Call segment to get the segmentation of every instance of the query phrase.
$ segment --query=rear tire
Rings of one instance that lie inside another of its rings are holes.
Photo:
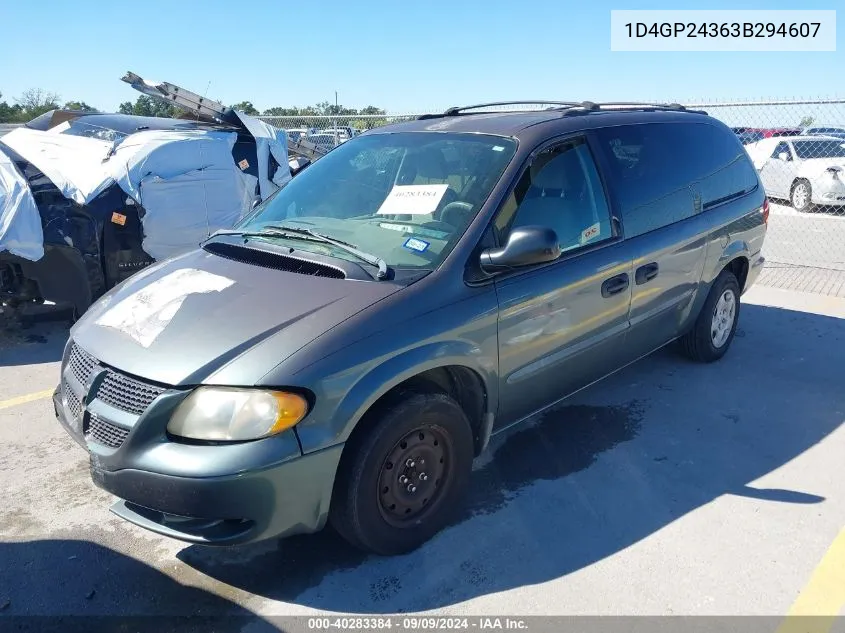
[[[338,471],[329,519],[335,530],[354,546],[369,552],[382,555],[396,555],[414,550],[447,526],[464,499],[469,483],[474,453],[470,423],[460,406],[446,394],[403,390],[388,396],[360,422],[365,425],[347,444]]]
[[[740,313],[740,288],[736,277],[730,270],[723,270],[714,282],[692,329],[680,339],[681,348],[688,357],[697,362],[707,363],[716,361],[723,357],[729,348],[735,335]]]

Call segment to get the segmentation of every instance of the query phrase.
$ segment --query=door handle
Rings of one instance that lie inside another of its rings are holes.
[[[636,284],[639,285],[646,283],[656,277],[659,271],[659,265],[655,262],[653,262],[640,267],[636,270],[635,279]]]
[[[610,297],[626,290],[629,286],[629,277],[627,273],[624,273],[610,278],[604,281],[601,287],[602,296],[606,298]]]

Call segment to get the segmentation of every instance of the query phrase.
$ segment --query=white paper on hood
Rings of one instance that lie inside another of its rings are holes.
[[[113,147],[113,143],[92,138],[37,130],[23,127],[14,130],[3,137],[2,142],[40,170],[57,186],[64,196],[82,205],[87,204],[112,184],[109,167],[106,162]]]
[[[120,144],[109,162],[112,176],[122,189],[145,209],[141,221],[144,233],[143,249],[158,261],[194,248],[211,233],[220,229],[230,228],[250,209],[256,186],[256,178],[241,171],[235,163],[231,153],[236,139],[236,133],[195,130],[149,130],[130,135]]]
[[[153,282],[128,296],[104,312],[95,322],[99,326],[116,329],[129,337],[145,348],[149,347],[166,328],[175,316],[187,297],[193,294],[204,294],[223,291],[235,283],[232,279],[197,269],[182,269],[171,273]]]
[[[40,214],[28,184],[9,156],[0,150],[0,252],[5,251],[28,260],[39,261],[44,255],[42,226]]]
[[[242,123],[256,140],[257,158],[257,166],[261,198],[265,199],[289,181],[291,177],[288,161],[287,140],[286,133],[282,130],[277,130],[265,122],[250,116],[236,110],[237,115]],[[269,155],[274,157],[279,166],[271,178],[269,174]]]

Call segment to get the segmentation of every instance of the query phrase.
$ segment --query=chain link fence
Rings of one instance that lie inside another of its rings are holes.
[[[760,278],[764,283],[845,296],[845,99],[797,99],[699,103],[684,104],[691,108],[702,109],[734,129],[757,167],[771,202],[769,228],[764,253],[768,262],[766,274]],[[260,117],[274,126],[285,130],[294,138],[303,135],[328,149],[336,146],[366,130],[384,125],[414,119],[422,113],[373,115]]]

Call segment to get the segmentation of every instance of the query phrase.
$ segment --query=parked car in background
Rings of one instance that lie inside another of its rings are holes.
[[[730,129],[740,138],[741,142],[745,145],[758,141],[765,138],[781,137],[786,136],[794,136],[801,133],[800,128],[765,128],[743,127],[734,127]]]
[[[315,144],[322,149],[327,151],[332,149],[341,142],[332,134],[321,132],[316,134],[312,134],[305,137],[307,141]]]
[[[802,134],[807,135],[814,135],[831,136],[845,139],[845,126],[811,126],[813,127],[808,127],[803,130]]]
[[[371,130],[326,153],[230,231],[222,231],[182,257],[158,263],[101,298],[70,331],[53,400],[58,421],[88,452],[92,480],[119,499],[112,512],[151,531],[203,545],[231,545],[320,530],[328,523],[358,548],[388,556],[416,548],[454,520],[472,482],[473,459],[484,451],[492,435],[532,417],[585,387],[674,341],[695,362],[713,362],[725,356],[738,329],[741,297],[762,270],[769,205],[757,173],[735,135],[715,118],[674,105],[562,104],[548,109],[489,112],[491,105],[461,108]]]
[[[774,128],[770,129],[763,129],[764,138],[783,137],[790,137],[799,135],[803,132],[800,128]]]
[[[737,134],[738,137],[743,145],[747,145],[756,142],[765,138],[763,131],[759,130],[747,130]]]
[[[346,141],[361,133],[360,131],[349,126],[340,126],[336,127],[330,127],[319,130],[319,133],[336,135],[339,140]]]
[[[811,211],[814,205],[845,205],[845,139],[829,136],[802,135],[788,138],[768,138],[746,147],[770,198],[789,200],[794,209],[801,211]]]
[[[297,142],[301,137],[306,137],[313,134],[317,132],[316,128],[294,128],[290,129],[287,129],[286,132],[291,141]]]

